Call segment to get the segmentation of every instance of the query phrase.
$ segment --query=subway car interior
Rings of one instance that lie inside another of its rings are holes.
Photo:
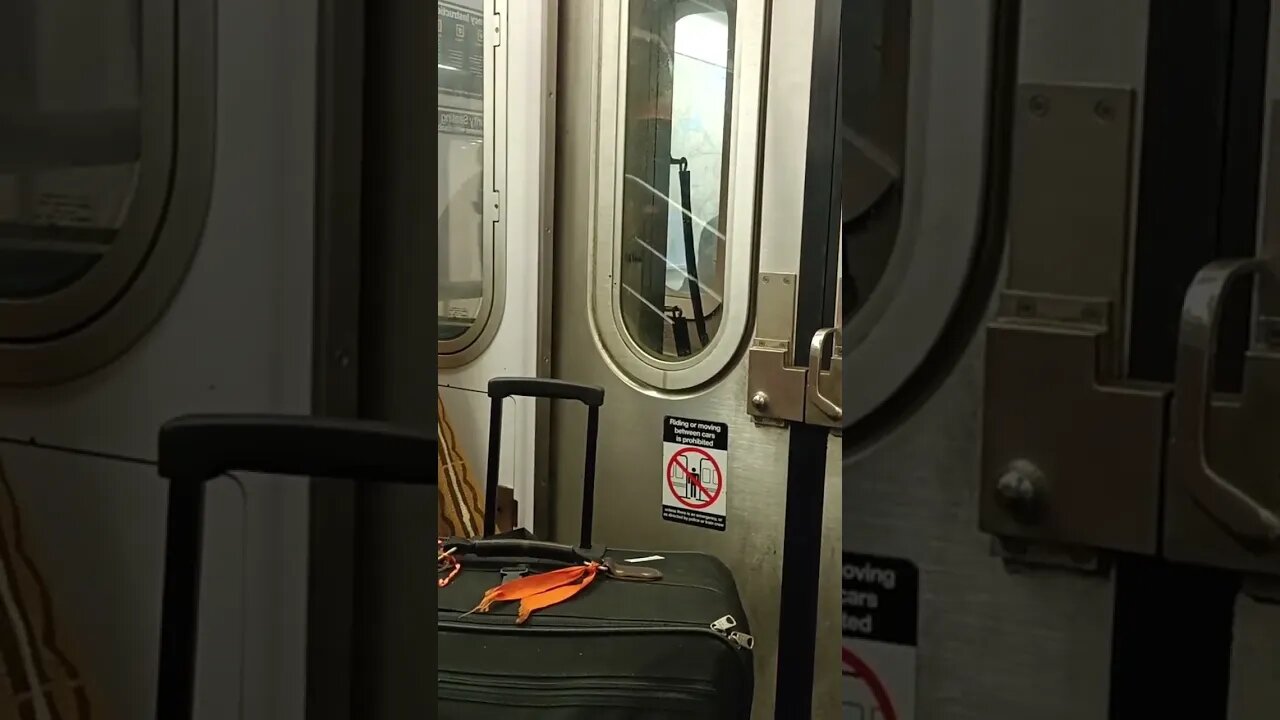
[[[1155,717],[1264,720],[1280,717],[1280,463],[1266,459],[1280,422],[1280,195],[1280,8],[1268,0],[448,0],[429,4],[385,0],[11,0],[0,4],[0,720],[463,718],[545,719],[1138,720]],[[434,583],[423,560],[436,547]]]

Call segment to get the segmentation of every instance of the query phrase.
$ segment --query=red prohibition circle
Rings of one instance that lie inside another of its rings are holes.
[[[715,502],[723,491],[724,481],[723,471],[713,457],[707,451],[694,447],[686,447],[673,454],[666,468],[666,481],[673,497],[683,505],[692,509],[705,509]],[[709,499],[700,503],[694,503],[683,497],[676,490],[674,486],[674,475],[673,471],[678,465],[688,478],[689,474],[687,464],[678,463],[680,456],[691,454],[698,455],[708,459],[716,473],[717,479],[715,493],[708,493],[706,487],[699,482],[698,487]]]
[[[871,692],[874,699],[879,707],[884,720],[897,720],[897,712],[893,705],[891,696],[883,683],[868,664],[848,647],[842,647],[843,661],[847,672],[843,672],[844,675],[855,675],[860,678]]]

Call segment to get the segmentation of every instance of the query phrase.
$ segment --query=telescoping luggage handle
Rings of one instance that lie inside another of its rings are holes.
[[[583,385],[555,379],[503,377],[492,379],[488,385],[488,394],[491,399],[488,464],[486,482],[486,498],[483,537],[492,537],[496,527],[496,505],[501,449],[503,402],[506,398],[515,396],[548,399],[575,400],[587,406],[588,413],[583,478],[583,492],[581,526],[579,548],[590,548],[593,522],[595,475],[599,411],[604,401],[605,390],[599,387]]]
[[[227,414],[182,416],[165,424],[159,432],[158,469],[161,476],[176,482],[205,482],[234,471],[336,478],[387,483],[436,485],[436,436],[380,422],[304,416]]]
[[[158,474],[171,481],[168,507],[156,719],[177,720],[190,717],[193,712],[205,483],[224,474],[237,471],[308,476],[397,484],[436,485],[437,436],[377,422],[282,415],[227,415],[187,415],[167,422],[158,433]]]

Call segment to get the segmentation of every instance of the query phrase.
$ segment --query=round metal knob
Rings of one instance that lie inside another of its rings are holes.
[[[1033,520],[1043,509],[1047,493],[1047,483],[1043,474],[1036,466],[1028,461],[1019,459],[1011,463],[1006,471],[996,483],[996,492],[1001,503],[1024,520]]]

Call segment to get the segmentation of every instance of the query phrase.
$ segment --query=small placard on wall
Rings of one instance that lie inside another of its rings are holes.
[[[721,531],[726,530],[728,447],[728,425],[718,422],[668,416],[664,420],[663,441],[662,518],[669,521]]]

